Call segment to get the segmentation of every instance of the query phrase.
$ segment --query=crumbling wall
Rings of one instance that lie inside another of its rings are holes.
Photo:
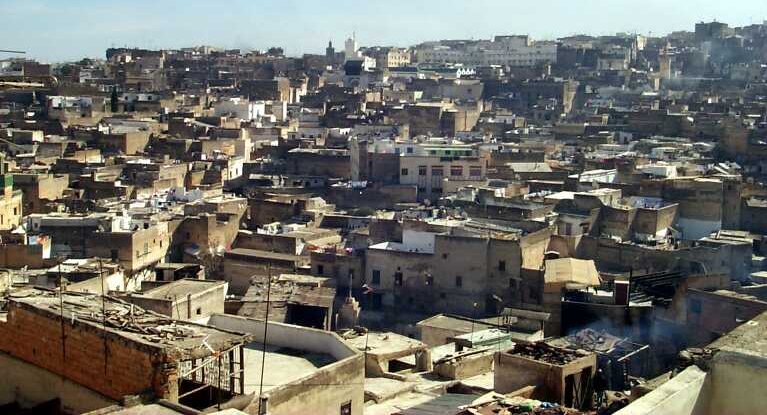
[[[12,301],[9,306],[7,321],[0,323],[0,351],[62,376],[112,399],[119,400],[125,395],[138,394],[150,391],[158,397],[174,400],[178,394],[176,380],[176,367],[168,364],[161,349],[148,344],[133,343],[108,332],[106,336],[103,331],[75,320],[62,322],[59,318],[39,310],[30,309]]]
[[[493,367],[494,353],[491,349],[480,352],[462,356],[442,362],[438,362],[434,367],[434,371],[441,376],[450,379],[460,380],[486,373],[491,372]]]

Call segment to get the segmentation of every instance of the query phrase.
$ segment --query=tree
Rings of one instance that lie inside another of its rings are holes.
[[[200,248],[196,256],[198,263],[204,267],[205,279],[216,279],[216,277],[220,275],[223,265],[223,247],[215,240],[211,240],[207,246]]]
[[[114,113],[118,112],[118,97],[116,87],[113,86],[111,90],[110,105],[110,110],[113,114]]]

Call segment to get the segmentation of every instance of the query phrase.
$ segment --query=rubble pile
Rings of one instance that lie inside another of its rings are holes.
[[[554,347],[544,343],[532,343],[528,344],[520,343],[515,346],[511,354],[513,354],[548,363],[558,365],[564,365],[572,362],[581,357],[581,354],[576,352]]]

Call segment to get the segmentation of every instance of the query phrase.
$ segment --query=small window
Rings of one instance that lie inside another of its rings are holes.
[[[460,276],[456,276],[455,279],[455,286],[460,288],[461,286],[462,288],[462,277]]]
[[[395,272],[394,277],[394,281],[396,286],[402,286],[403,284],[403,276],[402,272]]]
[[[448,253],[443,253],[442,256],[443,259],[447,259],[448,257]]]
[[[502,260],[500,262],[499,260],[498,269],[500,271],[505,271],[506,269],[506,262]]]
[[[353,402],[349,401],[340,406],[340,415],[351,415],[352,413],[352,403]]]
[[[202,314],[202,311],[201,307],[197,307],[195,312],[197,316]]]
[[[463,166],[451,166],[450,170],[451,176],[456,177],[464,176],[463,175]]]
[[[380,274],[381,276],[380,270],[373,270],[372,273],[372,284],[379,285],[380,283]]]
[[[427,166],[419,166],[418,168],[418,172],[419,176],[426,176],[427,174]]]
[[[407,168],[403,168],[402,170],[401,168],[401,174],[402,176],[406,176],[410,173],[409,172]]]
[[[406,153],[408,154],[412,154],[414,150],[413,151],[413,147],[407,147]]]
[[[324,266],[322,265],[318,265],[317,268],[317,273],[320,275],[324,275]]]

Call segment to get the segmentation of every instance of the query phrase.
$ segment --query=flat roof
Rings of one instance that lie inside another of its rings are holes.
[[[244,248],[235,248],[225,253],[226,257],[241,259],[254,258],[274,260],[291,261],[295,262],[299,260],[300,256],[282,253],[260,250]]]
[[[332,355],[276,346],[267,345],[266,350],[265,363],[262,367],[262,360],[264,356],[262,343],[254,342],[243,346],[245,367],[245,383],[244,394],[258,393],[261,381],[260,377],[263,369],[264,381],[263,390],[265,391],[291,383],[312,374],[318,369],[338,361]]]
[[[468,332],[481,330],[485,328],[497,327],[497,324],[486,322],[479,320],[458,316],[439,314],[419,322],[415,325],[422,327],[429,327],[453,330],[457,332]]]
[[[767,356],[767,312],[763,312],[751,320],[742,324],[723,336],[708,345],[707,348],[712,349],[720,349],[725,348],[745,351],[762,356]]]
[[[226,285],[226,281],[189,279],[181,279],[161,285],[143,292],[140,296],[159,299],[164,298],[173,299],[177,297],[186,297],[187,295],[200,293],[217,286]]]
[[[417,351],[427,349],[426,345],[420,341],[401,335],[391,332],[371,332],[367,333],[352,333],[344,338],[351,346],[356,348],[361,351],[376,355],[404,354],[405,355],[414,353]]]

